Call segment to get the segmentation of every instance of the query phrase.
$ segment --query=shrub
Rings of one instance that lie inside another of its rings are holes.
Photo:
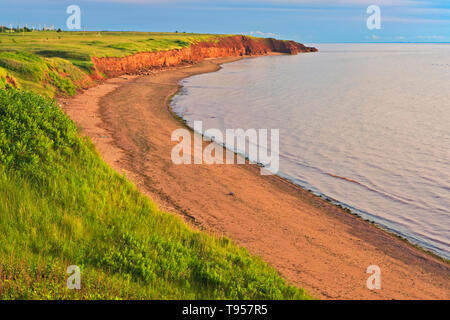
[[[0,90],[0,163],[8,169],[17,170],[30,177],[39,177],[45,169],[47,163],[58,163],[59,158],[70,155],[76,150],[80,148],[80,142],[75,125],[52,100],[29,92],[24,92],[14,89]]]

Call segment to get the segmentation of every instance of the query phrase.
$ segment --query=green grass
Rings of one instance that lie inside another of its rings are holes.
[[[34,91],[44,95],[52,97],[56,95],[74,95],[77,89],[87,86],[91,80],[87,77],[93,70],[92,57],[121,57],[140,52],[150,52],[183,48],[200,41],[214,41],[227,35],[175,33],[129,32],[70,32],[42,31],[40,32],[10,33],[0,33],[0,89],[5,81],[6,74],[10,75],[21,88]]]
[[[163,212],[124,177],[118,174],[104,163],[87,138],[81,138],[74,123],[60,110],[52,99],[18,89],[0,90],[0,299],[303,299],[310,298],[302,290],[289,285],[270,267],[260,259],[251,255],[228,239],[216,237],[194,230],[175,215]],[[82,290],[69,290],[66,286],[66,267],[77,264],[81,269]],[[37,68],[22,69],[18,64],[15,69],[37,78],[41,76]],[[27,55],[19,57],[24,61],[31,59]],[[33,61],[41,66],[42,60]]]
[[[73,61],[89,61],[91,56],[102,57],[110,56],[121,57],[139,52],[144,52],[175,49],[179,49],[200,41],[215,39],[223,35],[182,33],[131,32],[61,32],[47,31],[45,32],[5,33],[0,33],[0,38],[2,49],[6,48],[12,50],[29,52],[45,56],[58,57],[64,58]]]
[[[19,88],[30,90],[52,97],[58,93],[62,95],[74,95],[78,87],[82,86],[82,82],[87,75],[68,61],[60,58],[43,58],[32,53],[16,51],[0,51],[0,83],[3,83],[0,88],[5,86],[5,79],[7,75],[11,77]]]
[[[173,33],[103,32],[99,33],[65,32],[27,32],[23,34],[0,33],[0,299],[309,299],[303,290],[288,285],[273,268],[225,238],[220,238],[194,230],[175,215],[161,211],[150,199],[138,192],[135,186],[104,163],[88,139],[80,136],[75,125],[50,98],[59,95],[74,95],[79,88],[91,85],[92,57],[123,56],[144,51],[167,50],[185,47],[195,42],[205,40],[217,41],[221,36]],[[69,290],[66,285],[68,265],[78,265],[82,271],[82,290]]]

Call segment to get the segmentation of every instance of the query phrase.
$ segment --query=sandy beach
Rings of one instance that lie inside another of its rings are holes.
[[[279,271],[281,275],[294,285],[304,288],[315,297],[322,299],[450,299],[450,268],[449,264],[348,213],[324,200],[277,176],[261,176],[257,165],[174,165],[171,160],[171,151],[176,142],[171,142],[171,134],[175,129],[183,127],[183,123],[172,114],[169,107],[170,97],[176,93],[181,79],[195,74],[217,71],[222,63],[233,62],[239,57],[206,60],[194,65],[169,69],[142,76],[129,75],[111,79],[72,98],[60,100],[63,109],[81,128],[83,132],[91,138],[104,160],[118,172],[123,173],[164,210],[180,215],[196,228],[228,237],[264,260]],[[365,284],[369,275],[365,270],[373,264],[381,268],[381,290],[369,290]]]

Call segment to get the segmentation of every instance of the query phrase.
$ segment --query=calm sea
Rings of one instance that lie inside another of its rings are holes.
[[[194,76],[182,81],[183,88],[173,101],[172,108],[191,124],[196,120],[202,120],[204,129],[261,128],[280,129],[280,174],[298,184],[344,204],[365,218],[373,221],[446,258],[450,258],[450,44],[324,44],[316,46],[321,52],[287,56],[274,56],[246,59],[226,65],[219,72]]]

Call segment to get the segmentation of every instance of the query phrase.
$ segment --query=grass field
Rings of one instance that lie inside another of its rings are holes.
[[[219,238],[194,230],[175,215],[160,211],[154,203],[136,190],[134,186],[104,163],[88,139],[80,136],[75,125],[62,111],[50,97],[57,93],[76,94],[76,81],[86,73],[71,62],[89,61],[83,55],[125,55],[141,50],[168,49],[202,39],[205,35],[112,33],[86,36],[79,33],[59,35],[55,32],[43,32],[38,34],[1,35],[0,71],[3,87],[0,91],[0,299],[309,299],[303,290],[288,285],[273,268],[225,238]],[[66,267],[77,264],[81,269],[81,290],[69,290],[66,285]],[[60,52],[57,58],[42,55],[42,50]],[[14,88],[7,76],[15,79],[22,89]]]
[[[73,95],[78,87],[83,86],[84,76],[92,71],[93,64],[90,57],[121,57],[139,52],[147,52],[182,48],[196,42],[208,40],[215,40],[225,35],[192,34],[182,33],[118,32],[69,32],[42,31],[32,32],[0,33],[0,78],[5,79],[7,73],[22,88],[32,90],[48,96],[53,96],[57,94]]]

